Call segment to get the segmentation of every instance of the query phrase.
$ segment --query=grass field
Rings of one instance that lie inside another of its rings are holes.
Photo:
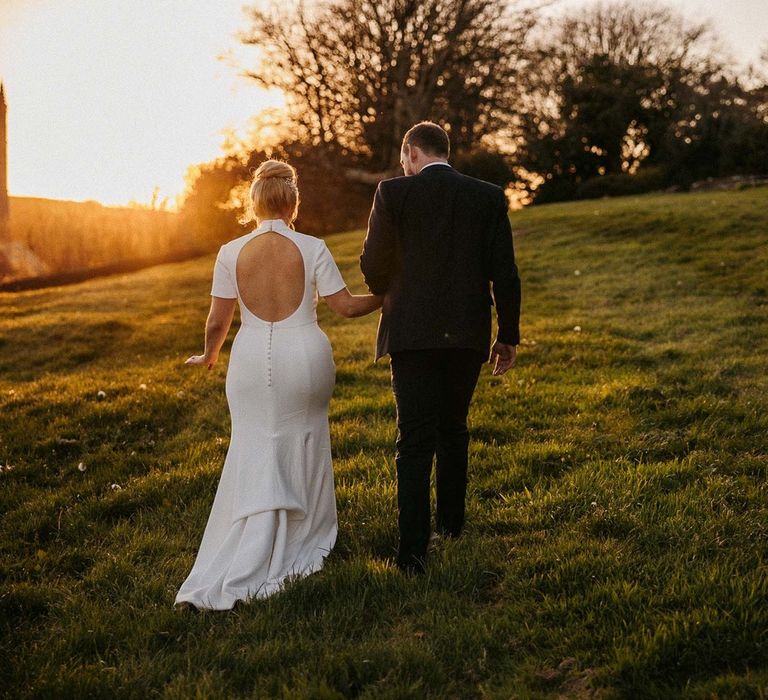
[[[104,206],[94,201],[80,202],[28,197],[11,197],[9,229],[11,239],[24,245],[47,267],[47,271],[34,273],[24,269],[12,271],[6,275],[0,268],[0,283],[39,274],[52,275],[79,270],[89,270],[140,260],[165,261],[173,257],[177,259],[194,254],[198,250],[208,250],[202,242],[191,239],[189,232],[183,229],[179,215],[174,212],[144,208]]]
[[[545,206],[515,213],[512,219],[524,291],[522,341],[517,368],[497,379],[484,369],[471,413],[472,438],[467,533],[432,552],[428,577],[405,580],[391,564],[396,538],[393,452],[394,418],[387,361],[371,364],[376,317],[344,321],[321,309],[321,323],[333,343],[338,372],[331,416],[340,539],[323,572],[293,584],[282,594],[231,613],[184,614],[171,609],[176,589],[188,573],[208,515],[227,444],[229,426],[223,386],[227,355],[210,374],[181,365],[186,357],[201,350],[213,257],[58,288],[0,296],[0,534],[1,693],[8,697],[319,698],[768,698],[768,491],[768,188],[733,193],[649,196]],[[363,234],[354,231],[327,239],[351,287],[362,288],[355,264]]]

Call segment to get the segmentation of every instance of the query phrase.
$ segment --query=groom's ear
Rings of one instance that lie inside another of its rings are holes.
[[[408,159],[409,163],[414,164],[418,160],[420,156],[423,152],[421,148],[412,144],[407,144],[407,151],[406,155]]]

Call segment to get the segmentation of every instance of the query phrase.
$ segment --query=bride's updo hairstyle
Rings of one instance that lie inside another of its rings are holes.
[[[296,170],[292,166],[285,162],[274,160],[269,160],[262,162],[255,172],[249,190],[250,211],[246,213],[242,224],[255,219],[261,220],[287,217],[292,223],[297,216],[299,204],[299,195]]]

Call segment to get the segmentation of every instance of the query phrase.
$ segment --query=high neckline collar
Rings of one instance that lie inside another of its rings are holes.
[[[255,233],[262,233],[270,231],[286,232],[294,230],[286,224],[284,220],[280,219],[267,219],[262,221],[255,230]]]

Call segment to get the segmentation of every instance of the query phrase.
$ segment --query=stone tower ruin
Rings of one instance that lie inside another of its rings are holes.
[[[6,122],[7,108],[5,99],[4,86],[0,82],[0,236],[7,237],[8,232],[9,210],[9,203],[7,182],[7,126]]]

